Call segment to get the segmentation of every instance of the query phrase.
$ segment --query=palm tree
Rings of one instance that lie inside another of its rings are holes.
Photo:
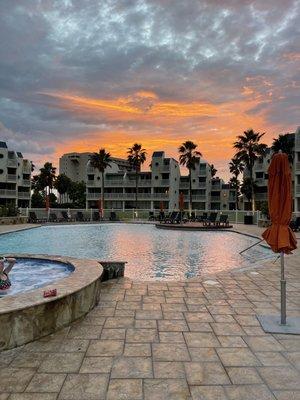
[[[136,189],[135,198],[136,206],[136,210],[138,207],[138,174],[140,170],[141,166],[146,160],[146,156],[147,154],[145,149],[143,149],[141,144],[135,143],[130,149],[129,147],[127,152],[128,156],[128,160],[131,166],[135,171]]]
[[[217,171],[217,170],[214,165],[213,163],[211,166],[211,176],[212,178],[216,175]]]
[[[200,157],[202,157],[202,153],[196,150],[197,146],[197,144],[196,144],[191,141],[185,141],[178,149],[178,150],[180,154],[179,159],[180,165],[184,166],[188,169],[189,173],[189,212],[191,215],[192,209],[192,183],[191,170],[195,170],[196,164],[200,163]]]
[[[41,184],[42,187],[43,185],[45,189],[46,188],[48,187],[49,191],[48,195],[49,194],[52,192],[53,187],[56,177],[56,169],[51,162],[46,162],[42,168],[41,167],[39,177]]]
[[[239,195],[240,183],[238,178],[241,172],[242,173],[244,170],[244,166],[240,159],[233,157],[230,162],[229,165],[229,169],[233,176],[231,179],[232,184],[236,191],[236,210],[238,210],[238,197]]]
[[[260,141],[264,134],[254,132],[253,129],[249,129],[241,135],[237,136],[237,140],[233,146],[237,151],[235,157],[242,162],[249,172],[250,183],[251,189],[252,210],[255,211],[255,193],[254,189],[253,168],[255,161],[259,158],[264,156],[266,152],[267,146],[266,144],[260,143]]]
[[[60,203],[62,195],[66,194],[68,191],[70,187],[72,182],[70,178],[66,175],[65,174],[61,174],[59,175],[58,175],[54,183],[54,188],[57,190],[60,195]]]
[[[246,179],[245,177],[241,186],[241,193],[244,194],[249,202],[252,201],[253,197],[253,189],[255,194],[257,187],[256,182],[252,183],[250,177],[246,177]]]
[[[288,134],[280,134],[277,139],[273,138],[273,142],[271,147],[274,153],[275,152],[279,152],[279,150],[280,150],[288,155],[289,161],[291,164],[293,163],[294,155],[295,135],[287,133]]]
[[[98,169],[98,170],[101,174],[101,200],[103,210],[104,208],[104,190],[105,186],[104,179],[104,173],[106,168],[111,166],[110,162],[112,161],[111,156],[109,152],[106,152],[104,148],[100,148],[99,153],[93,153],[90,158],[90,164],[93,168]]]

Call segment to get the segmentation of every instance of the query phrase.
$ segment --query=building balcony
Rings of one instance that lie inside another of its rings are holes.
[[[27,199],[29,200],[31,196],[30,192],[18,192],[18,198],[21,199]]]
[[[0,197],[3,198],[16,198],[17,192],[16,190],[10,190],[4,189],[0,189]]]
[[[17,178],[17,175],[13,174],[8,174],[7,177],[7,181],[12,182],[16,182]]]
[[[154,180],[153,182],[153,186],[165,186],[169,187],[170,183],[170,180],[168,179],[162,179],[160,180]]]
[[[256,184],[260,186],[267,186],[268,182],[265,178],[256,178],[255,181]]]
[[[300,195],[300,184],[297,184],[295,187],[295,193],[298,198]]]
[[[183,182],[181,181],[179,185],[180,189],[188,189],[189,187],[189,182]]]
[[[10,167],[17,167],[18,165],[18,163],[16,159],[8,159],[7,162],[7,166]]]
[[[258,201],[267,201],[268,199],[268,193],[256,193],[255,196],[255,200]]]
[[[211,196],[211,202],[220,202],[221,201],[221,197],[219,196]]]
[[[31,182],[30,180],[24,179],[21,181],[21,185],[24,186],[30,186]]]
[[[104,195],[105,200],[120,200],[124,201],[129,200],[135,200],[137,194],[133,193],[105,193],[105,197]],[[168,194],[162,193],[138,193],[138,200],[160,200],[167,199],[169,198]],[[87,193],[87,200],[97,200],[101,198],[101,194],[99,193]]]
[[[300,162],[296,162],[295,165],[295,170],[300,172]]]
[[[206,201],[207,197],[206,199],[206,195],[192,195],[192,201]],[[187,201],[189,200],[189,196],[186,196],[185,199]]]

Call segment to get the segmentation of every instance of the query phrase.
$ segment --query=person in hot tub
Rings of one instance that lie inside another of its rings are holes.
[[[11,283],[9,278],[9,274],[11,271],[16,261],[16,259],[12,258],[6,258],[2,257],[1,259],[0,257],[0,291],[9,289],[11,287]],[[8,264],[5,268],[5,264],[7,262]]]

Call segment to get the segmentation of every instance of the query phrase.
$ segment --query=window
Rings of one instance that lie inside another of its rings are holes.
[[[156,181],[158,178],[158,176],[155,176]]]
[[[4,171],[2,170],[4,169],[0,169],[0,174],[3,174]]]
[[[156,161],[155,166],[159,166],[159,163],[157,162]]]
[[[0,159],[4,157],[4,155],[2,154],[0,154]]]

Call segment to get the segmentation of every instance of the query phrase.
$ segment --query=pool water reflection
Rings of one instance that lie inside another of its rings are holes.
[[[80,258],[91,258],[101,260],[116,260],[127,261],[126,270],[126,276],[136,280],[177,280],[195,277],[202,272],[213,273],[231,269],[254,266],[274,257],[273,253],[268,249],[259,245],[239,256],[238,252],[258,241],[257,239],[230,232],[216,232],[159,230],[152,225],[145,225],[121,224],[68,225],[48,226],[9,234],[0,236],[0,253],[20,253],[62,255]]]

